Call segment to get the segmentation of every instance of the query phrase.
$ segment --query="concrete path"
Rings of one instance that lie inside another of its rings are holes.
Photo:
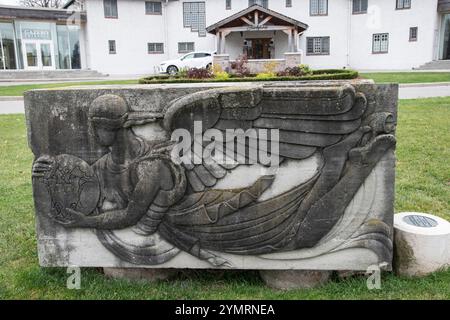
[[[450,96],[450,83],[440,83],[434,84],[431,83],[427,84],[404,84],[400,85],[399,98],[402,99],[407,99],[426,98],[433,97]],[[0,97],[0,114],[5,114],[24,113],[23,97]]]
[[[143,77],[148,76],[148,74],[132,74],[130,75],[113,75],[102,77],[78,78],[69,78],[71,79],[63,78],[58,79],[58,78],[43,80],[45,79],[35,80],[31,80],[33,79],[28,80],[24,79],[18,80],[0,79],[0,86],[6,86],[29,85],[37,84],[58,83],[84,82],[112,81],[125,80],[137,80]]]
[[[450,96],[450,83],[430,83],[426,84],[400,84],[399,97],[401,99],[408,99],[425,98],[445,96]]]
[[[23,98],[21,97],[0,97],[0,115],[3,114],[7,114],[24,113],[24,105]]]

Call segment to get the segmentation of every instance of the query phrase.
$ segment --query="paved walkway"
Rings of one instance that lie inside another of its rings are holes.
[[[450,96],[450,83],[439,83],[435,84],[430,83],[426,84],[404,84],[400,85],[399,96],[400,99],[408,99],[425,98],[445,96]]]
[[[17,100],[18,99],[13,100],[7,99],[1,99],[5,97],[0,97],[0,114],[7,114],[24,113],[24,104],[23,99]]]
[[[400,85],[399,98],[402,99],[407,99],[426,98],[433,97],[450,96],[450,83],[440,83],[434,84],[431,83],[427,84],[404,84]],[[23,101],[22,97],[0,97],[0,114],[24,113],[24,108]]]

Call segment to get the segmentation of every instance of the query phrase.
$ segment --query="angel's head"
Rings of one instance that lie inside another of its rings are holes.
[[[106,94],[95,99],[92,103],[89,109],[89,119],[93,132],[98,143],[103,146],[108,147],[113,145],[117,138],[118,132],[124,129],[125,122],[127,121],[129,108],[126,102],[123,98],[116,95]]]

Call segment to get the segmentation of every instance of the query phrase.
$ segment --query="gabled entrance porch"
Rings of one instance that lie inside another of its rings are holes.
[[[309,27],[306,24],[271,10],[258,5],[254,5],[214,24],[205,29],[210,33],[216,35],[216,53],[213,64],[220,64],[223,69],[229,69],[230,62],[242,55],[246,55],[248,59],[248,66],[252,73],[261,72],[264,68],[264,64],[271,61],[276,63],[279,70],[289,67],[295,66],[302,63],[302,52],[299,47],[299,41],[301,34]]]

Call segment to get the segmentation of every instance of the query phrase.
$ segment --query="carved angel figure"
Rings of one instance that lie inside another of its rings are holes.
[[[187,95],[168,104],[161,120],[159,115],[134,116],[123,98],[108,94],[95,99],[89,109],[89,121],[97,142],[111,150],[91,166],[99,183],[100,193],[91,193],[97,208],[87,214],[69,207],[63,209],[65,218],[53,218],[66,228],[94,228],[101,243],[120,258],[131,263],[151,265],[164,263],[174,257],[181,250],[217,266],[226,266],[228,262],[220,256],[220,252],[239,255],[255,255],[314,247],[342,217],[347,206],[382,156],[395,145],[393,116],[387,113],[366,113],[367,103],[365,96],[349,85],[332,88],[271,87],[253,86],[212,89]],[[280,165],[276,173],[268,172],[263,165],[215,162],[214,158],[206,159],[200,164],[175,164],[170,157],[175,142],[170,141],[170,135],[175,129],[182,128],[192,131],[194,121],[202,121],[203,129],[279,129],[279,149]],[[49,179],[57,163],[54,157],[44,156],[34,162],[33,174],[36,179]],[[140,243],[128,243],[121,235],[126,229],[142,239]],[[151,139],[141,137],[132,129],[141,125],[152,131]]]

